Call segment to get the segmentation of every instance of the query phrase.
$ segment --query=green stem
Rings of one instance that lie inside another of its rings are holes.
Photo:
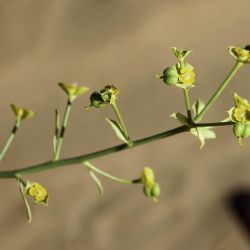
[[[14,139],[14,138],[21,123],[21,119],[16,119],[15,124],[8,139],[7,140],[0,154],[0,161],[2,160],[11,144]]]
[[[66,107],[64,114],[63,121],[59,135],[59,137],[57,143],[56,151],[54,156],[54,160],[58,160],[60,158],[60,154],[62,146],[63,140],[65,133],[65,132],[67,125],[69,116],[71,109],[72,102],[68,99]]]
[[[126,127],[120,112],[119,111],[118,107],[116,103],[117,102],[113,102],[112,104],[111,102],[111,105],[115,113],[120,124],[125,135],[127,140],[128,140],[129,143],[128,144],[130,147],[132,144],[132,142],[129,136],[128,131]]]
[[[192,127],[216,127],[225,126],[234,125],[234,122],[228,121],[230,122],[218,122],[206,123],[202,123],[192,124],[191,128]]]
[[[118,152],[139,146],[148,143],[158,140],[162,139],[182,133],[190,130],[190,128],[195,127],[204,126],[204,124],[199,125],[198,123],[193,126],[185,126],[185,125],[169,130],[150,136],[134,141],[132,145],[130,146],[126,144],[122,144],[115,146],[102,150],[87,154],[69,158],[59,160],[55,161],[50,161],[31,166],[12,170],[8,171],[0,171],[0,178],[16,178],[17,175],[23,175],[30,174],[47,170],[62,167],[68,165],[78,164],[90,160],[95,159],[100,157]],[[227,122],[223,123],[206,123],[205,126],[227,126],[232,124]]]
[[[145,144],[154,141],[161,139],[178,134],[184,132],[188,131],[190,128],[186,126],[181,126],[174,129],[169,130],[164,132],[147,137],[136,141],[134,141],[132,146],[128,146],[127,144],[122,144],[102,150],[84,155],[59,160],[55,161],[50,161],[31,166],[12,170],[8,171],[0,171],[0,178],[14,178],[17,174],[21,175],[30,174],[42,171],[56,168],[61,167],[68,165],[77,164],[107,155],[122,151],[131,148]]]
[[[131,180],[123,179],[120,178],[112,175],[96,167],[89,162],[87,161],[84,162],[84,163],[88,168],[97,173],[110,179],[120,183],[127,184],[131,184],[140,183],[140,179]]]
[[[206,105],[200,113],[194,118],[194,122],[198,122],[202,119],[204,115],[218,98],[236,73],[243,64],[242,62],[238,61],[237,61],[230,72],[229,73],[225,79],[209,100]]]
[[[191,125],[192,123],[192,118],[191,107],[189,95],[189,90],[187,89],[183,89],[185,101],[186,109],[187,111],[188,121]]]

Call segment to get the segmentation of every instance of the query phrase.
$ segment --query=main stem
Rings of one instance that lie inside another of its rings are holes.
[[[228,75],[215,92],[209,100],[206,105],[200,113],[194,118],[194,122],[199,122],[202,118],[204,115],[218,98],[236,73],[243,64],[242,62],[238,61],[237,61],[231,71],[230,71]]]
[[[189,131],[192,127],[193,126],[185,126],[185,125],[166,131],[150,136],[134,141],[132,145],[130,146],[126,144],[122,144],[102,150],[95,152],[87,154],[69,158],[54,161],[50,161],[42,163],[28,167],[25,167],[20,169],[16,169],[8,171],[0,171],[0,178],[16,178],[16,176],[20,176],[34,173],[46,170],[52,169],[69,165],[82,163],[82,162],[97,158],[107,155],[122,151],[127,149],[132,148],[148,143],[165,138],[185,132]],[[201,124],[201,126],[207,126],[205,127],[214,126],[223,126],[232,125],[232,122],[220,122],[216,123],[211,123]],[[195,124],[193,127],[200,127],[199,124]]]

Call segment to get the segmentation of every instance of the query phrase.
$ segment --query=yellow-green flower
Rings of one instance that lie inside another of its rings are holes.
[[[25,119],[26,118],[34,116],[34,112],[30,110],[24,108],[20,108],[16,106],[13,104],[10,105],[16,117],[16,119],[21,120]]]
[[[241,97],[236,93],[233,93],[234,103],[235,101],[235,107],[232,108],[228,111],[230,119],[234,122],[241,122],[246,123],[250,122],[250,105],[247,100]]]
[[[180,82],[184,84],[191,85],[194,83],[195,79],[195,74],[193,70],[194,69],[191,69],[187,67],[184,67],[180,69],[179,79],[179,83]]]
[[[118,99],[119,91],[115,86],[111,85],[106,85],[105,87],[98,92],[96,91],[91,94],[90,99],[90,104],[87,108],[92,107],[101,108],[105,106],[107,104],[112,104],[116,101],[117,97]]]
[[[155,182],[155,180],[154,173],[152,169],[148,167],[145,167],[143,170],[142,177],[141,175],[141,180],[142,184],[143,184],[148,187],[152,187]]]
[[[115,102],[115,101],[118,97],[119,91],[115,86],[111,85],[106,85],[100,92],[103,100],[104,102],[109,103],[111,104]]]
[[[86,92],[90,89],[89,88],[84,86],[78,86],[77,83],[68,83],[70,84],[62,83],[58,83],[59,86],[65,91],[68,96],[70,100],[71,101],[75,100],[77,97]]]
[[[235,57],[238,61],[240,61],[244,63],[250,63],[250,53],[249,49],[245,49],[249,47],[247,46],[244,48],[231,46],[230,48],[229,46],[229,51],[231,55]]]
[[[29,182],[28,180],[25,190],[26,195],[28,195],[34,198],[34,201],[35,203],[47,205],[48,203],[48,199],[49,197],[47,191],[43,186],[36,182]]]

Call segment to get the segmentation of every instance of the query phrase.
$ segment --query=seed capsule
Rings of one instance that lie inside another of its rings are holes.
[[[239,122],[235,123],[234,122],[233,130],[234,134],[237,138],[241,138],[243,134],[245,125],[246,124]]]
[[[98,108],[100,108],[105,105],[101,95],[99,92],[93,92],[90,97],[90,104],[91,102],[90,106]]]
[[[168,67],[163,71],[163,75],[162,78],[165,84],[166,83],[168,85],[174,85],[178,83],[179,76],[177,71],[175,67]]]
[[[244,138],[248,138],[246,137],[250,136],[250,124],[245,124],[244,131],[242,137]]]
[[[236,137],[239,138],[248,138],[246,137],[250,136],[250,124],[246,124],[241,122],[236,122],[238,123],[235,123],[233,127],[233,131]]]
[[[151,189],[149,187],[145,186],[143,186],[143,192],[146,197],[150,197],[151,195]]]
[[[155,183],[154,184],[151,189],[151,196],[155,198],[158,198],[160,194],[160,186],[157,182]]]

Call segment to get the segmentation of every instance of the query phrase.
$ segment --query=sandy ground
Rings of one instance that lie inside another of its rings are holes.
[[[179,125],[168,116],[175,111],[185,112],[183,97],[180,89],[168,88],[153,77],[154,73],[161,73],[163,68],[176,62],[170,51],[171,45],[195,50],[189,57],[196,70],[197,86],[191,93],[192,102],[198,97],[207,100],[235,62],[226,50],[229,45],[243,46],[249,42],[249,0],[192,1],[95,0],[13,1],[0,0],[0,28],[1,34],[0,59],[0,99],[1,127],[0,141],[3,146],[14,120],[13,115],[8,105],[12,103],[35,110],[38,116],[24,122],[11,148],[1,164],[3,170],[31,165],[51,159],[54,115],[54,109],[58,108],[62,114],[66,100],[65,95],[57,86],[58,81],[75,81],[90,87],[92,91],[100,89],[106,84],[115,84],[121,91],[118,103],[132,138],[138,139]],[[230,211],[226,201],[237,190],[250,190],[249,141],[241,149],[234,137],[231,128],[220,128],[216,130],[218,140],[210,140],[201,151],[198,140],[190,134],[184,134],[109,156],[94,160],[93,163],[115,175],[125,178],[139,177],[144,166],[151,166],[155,171],[162,190],[158,206],[142,195],[141,187],[121,185],[102,178],[105,195],[100,199],[94,184],[85,169],[78,165],[30,175],[24,178],[40,182],[50,191],[49,207],[32,206],[33,214],[33,224],[26,224],[25,212],[16,183],[10,180],[1,180],[0,185],[0,249],[17,250],[31,249],[90,250],[156,249],[163,250],[249,250],[249,235]],[[88,94],[75,101],[64,143],[62,157],[80,155],[120,143],[106,123],[104,118],[113,116],[111,108],[86,112],[84,108],[88,103]],[[238,74],[203,121],[217,121],[226,118],[226,112],[233,104],[231,90],[250,98],[249,83],[249,67],[245,66]]]

